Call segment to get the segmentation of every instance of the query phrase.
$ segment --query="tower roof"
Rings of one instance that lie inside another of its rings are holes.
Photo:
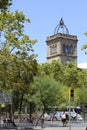
[[[69,33],[68,29],[64,23],[63,19],[61,18],[58,25],[55,27],[54,34],[58,34],[60,31],[61,28],[61,33],[65,34],[69,34]]]

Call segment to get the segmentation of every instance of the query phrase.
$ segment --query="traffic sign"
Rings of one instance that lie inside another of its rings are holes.
[[[9,92],[8,94],[0,93],[0,104],[12,104],[12,96]]]

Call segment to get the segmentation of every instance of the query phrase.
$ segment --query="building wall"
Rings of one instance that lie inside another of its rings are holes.
[[[46,41],[47,47],[47,62],[49,62],[49,63],[53,61],[51,60],[58,60],[61,64],[65,64],[65,62],[75,62],[77,65],[77,43],[78,39],[77,41],[77,36],[58,33],[58,34],[48,37],[47,37]]]

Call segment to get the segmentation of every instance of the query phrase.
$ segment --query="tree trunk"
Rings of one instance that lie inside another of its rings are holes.
[[[22,93],[21,95],[19,108],[19,117],[21,121],[21,114],[22,108],[23,98],[24,94]]]
[[[29,104],[29,122],[32,123],[33,122],[32,117],[32,108],[33,106],[31,101]]]

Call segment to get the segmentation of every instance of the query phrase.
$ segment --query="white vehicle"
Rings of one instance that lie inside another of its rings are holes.
[[[57,111],[54,116],[55,116],[56,120],[61,120],[61,118],[62,112],[58,111]]]
[[[67,106],[66,112],[71,118],[71,120],[75,120],[78,121],[79,119],[79,121],[83,120],[82,114],[81,116],[82,111],[80,107],[71,106],[70,109],[70,113],[69,110],[69,106]]]
[[[51,121],[51,116],[49,114],[45,113],[44,116],[44,120],[49,121]]]

